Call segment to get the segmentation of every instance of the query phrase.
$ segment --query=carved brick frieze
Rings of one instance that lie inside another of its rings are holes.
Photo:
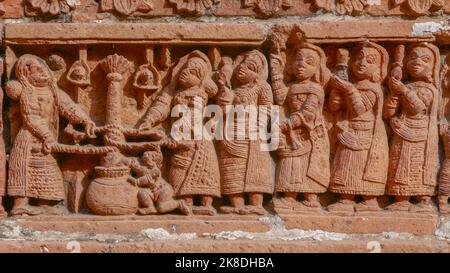
[[[6,153],[1,151],[0,195],[12,201],[7,208],[10,216],[61,215],[65,214],[130,215],[171,214],[230,217],[234,215],[267,215],[273,208],[279,215],[301,215],[312,212],[325,217],[371,213],[383,215],[398,213],[431,215],[438,207],[443,214],[449,212],[448,129],[448,26],[440,21],[431,22],[441,27],[433,32],[418,32],[417,27],[430,21],[373,20],[359,22],[333,21],[276,24],[194,23],[187,25],[175,23],[113,23],[103,24],[49,23],[8,24],[4,27],[6,116]],[[271,132],[271,138],[251,138],[254,130]],[[227,126],[231,126],[234,133],[229,139]],[[202,116],[207,108],[216,114]],[[208,129],[214,137],[204,137]],[[196,125],[203,129],[199,137]],[[224,127],[213,127],[223,122]]]
[[[231,0],[225,1],[215,0],[88,0],[2,0],[0,4],[0,15],[4,18],[23,18],[30,17],[48,20],[59,20],[67,22],[83,22],[117,18],[121,20],[139,18],[179,17],[188,18],[209,17],[216,18],[241,16],[246,17],[264,19],[276,18],[288,16],[331,16],[335,15],[362,16],[405,16],[413,18],[424,16],[438,17],[450,13],[450,2],[443,0],[297,0]]]

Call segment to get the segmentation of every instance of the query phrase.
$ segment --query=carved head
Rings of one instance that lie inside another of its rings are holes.
[[[289,61],[287,72],[299,81],[311,80],[318,83],[323,86],[328,82],[331,73],[327,67],[326,63],[327,59],[325,54],[323,50],[319,47],[313,44],[305,42],[300,42],[291,52],[287,58]]]
[[[433,78],[433,70],[436,60],[433,51],[427,47],[423,46],[418,46],[411,49],[408,54],[406,60],[406,68],[408,73],[412,78],[417,79],[423,79],[428,81]]]
[[[316,74],[319,68],[319,61],[320,59],[318,53],[311,49],[307,48],[299,48],[295,54],[295,58],[293,61],[292,67],[294,76],[299,80],[302,81],[310,79]]]
[[[264,56],[260,52],[256,50],[251,50],[253,51],[245,52],[237,57],[234,72],[234,78],[241,84],[245,84],[258,82],[260,80],[267,78],[267,62]]]
[[[44,60],[36,56],[27,54],[20,57],[16,65],[16,76],[18,80],[22,83],[27,83],[35,87],[42,87],[49,86],[52,82],[54,77],[52,73],[47,65]]]
[[[206,75],[207,65],[204,60],[198,57],[191,57],[185,64],[180,72],[178,82],[181,86],[185,88],[189,88],[195,86],[199,86],[202,82]]]
[[[301,81],[307,80],[312,78],[319,68],[319,54],[313,50],[308,48],[299,48],[296,53],[294,61],[292,65],[293,72],[296,78]]]
[[[369,80],[373,82],[380,83],[384,80],[387,74],[388,54],[386,50],[382,47],[374,43],[370,42],[363,42],[358,46],[351,65],[351,69],[354,76],[359,80]]]
[[[380,77],[379,73],[379,69],[381,61],[381,57],[379,53],[374,48],[362,47],[357,54],[353,63],[352,64],[352,71],[355,76],[359,79],[367,79],[378,78]]]
[[[212,67],[209,59],[207,55],[198,50],[195,50],[190,53],[182,57],[172,71],[171,85],[170,86],[172,91],[177,91],[176,85],[178,85],[185,89],[190,87],[197,86],[203,89],[208,96],[210,97],[214,96],[217,92],[217,85],[212,81],[211,77],[212,71]]]
[[[162,166],[163,160],[163,156],[161,152],[162,151],[157,150],[155,151],[148,151],[144,152],[143,157],[142,155],[142,160],[145,165],[146,166],[151,167],[156,166],[159,170]]]

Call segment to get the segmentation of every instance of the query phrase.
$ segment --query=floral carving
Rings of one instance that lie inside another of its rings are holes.
[[[363,13],[364,9],[368,6],[367,0],[337,0],[336,3],[336,11],[340,14],[357,15]]]
[[[331,11],[335,10],[335,4],[333,0],[315,0],[314,3],[318,9],[322,9],[327,12],[333,12]]]
[[[402,5],[402,4],[408,7],[413,14],[417,15],[421,15],[426,13],[429,11],[438,10],[443,8],[444,6],[444,0],[394,0],[394,4],[395,6]]]
[[[290,0],[245,0],[244,3],[244,7],[250,7],[254,8],[255,12],[256,12],[265,16],[273,16],[278,14],[280,10],[285,9],[292,7],[292,1]]]
[[[190,15],[201,16],[205,14],[207,10],[211,10],[214,6],[220,3],[220,0],[169,0],[170,3],[175,5],[176,9],[177,12],[181,14]]]
[[[147,13],[153,10],[153,4],[152,0],[101,0],[100,6],[102,11],[115,11],[122,15],[128,16],[134,14],[132,13],[138,12]]]
[[[43,14],[49,14],[54,16],[63,13],[67,13],[71,10],[75,9],[76,3],[78,2],[71,0],[27,0],[27,4],[28,3],[32,9],[32,10]]]

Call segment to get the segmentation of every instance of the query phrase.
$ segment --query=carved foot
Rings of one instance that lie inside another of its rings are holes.
[[[37,215],[42,214],[42,212],[41,208],[36,207],[29,205],[22,205],[20,206],[16,206],[10,211],[11,216],[25,216],[23,215],[33,216]]]
[[[215,208],[211,206],[198,206],[193,208],[193,213],[196,215],[202,215],[213,216],[217,214],[217,212]]]
[[[373,199],[369,200],[364,200],[356,205],[354,209],[358,212],[374,212],[381,211],[381,209],[376,199]]]
[[[275,209],[287,209],[291,210],[295,208],[295,207],[299,207],[299,203],[298,202],[295,198],[289,197],[282,197],[278,198],[274,198],[273,200],[273,204]]]
[[[396,201],[392,204],[386,207],[386,210],[390,211],[405,212],[409,210],[411,204],[410,204],[409,200],[403,200],[401,201]]]
[[[240,214],[240,212],[243,208],[242,206],[242,208],[230,206],[221,206],[219,209],[220,212],[226,214]]]
[[[330,205],[327,207],[328,211],[333,212],[338,212],[353,213],[355,209],[355,202],[352,200],[341,199],[335,203]]]
[[[44,205],[46,206],[41,206],[42,211],[43,209],[43,214],[48,215],[62,215],[66,213],[66,211],[65,207],[61,205],[50,206]]]
[[[308,208],[314,209],[318,209],[321,208],[321,205],[319,201],[317,200],[305,200],[301,201],[301,204]]]
[[[409,212],[416,213],[431,213],[435,210],[434,209],[431,203],[431,202],[421,202],[417,204],[412,204],[409,209]]]
[[[193,212],[190,206],[183,200],[179,200],[179,210],[180,210],[182,214],[189,216],[193,215]]]
[[[140,215],[153,215],[158,213],[155,207],[148,207],[146,208],[139,208],[137,212]]]
[[[262,206],[246,205],[247,206],[243,206],[245,207],[241,209],[239,213],[243,215],[253,214],[260,215],[266,215],[267,213],[267,212]]]

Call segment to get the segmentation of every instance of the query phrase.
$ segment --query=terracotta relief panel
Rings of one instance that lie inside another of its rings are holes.
[[[219,25],[191,26],[201,32],[182,30],[182,38],[174,32],[179,27],[168,24],[159,25],[168,32],[154,31],[153,24],[142,24],[139,29],[130,24],[99,26],[92,24],[68,26],[71,32],[53,23],[55,32],[47,33],[43,25],[6,26],[6,77],[5,92],[8,97],[11,141],[8,174],[0,195],[8,195],[12,200],[11,215],[58,215],[72,213],[107,215],[156,214],[172,213],[186,215],[248,214],[265,215],[272,209],[281,214],[324,213],[351,215],[355,213],[400,211],[415,213],[433,213],[435,195],[442,212],[448,210],[447,161],[439,162],[439,132],[447,158],[447,62],[441,62],[441,55],[447,54],[442,45],[433,44],[433,36],[413,37],[397,32],[405,41],[399,42],[397,36],[377,38],[377,29],[372,32],[373,40],[363,40],[351,33],[337,44],[327,33],[315,32],[316,23],[274,25],[266,38],[261,27],[246,28],[236,23],[225,30]],[[265,150],[260,148],[270,143],[268,139],[252,138],[252,121],[261,129],[270,131],[278,141],[273,149]],[[222,121],[226,127],[213,127],[213,138],[198,137],[196,125],[202,127]],[[206,107],[216,107],[214,116],[192,116],[185,113],[202,113]],[[230,121],[237,138],[214,138],[228,133],[226,125]],[[127,43],[122,43],[121,36],[129,27],[133,29]],[[92,40],[88,31],[105,33]],[[253,120],[250,107],[259,111]],[[247,109],[241,117],[236,109]],[[340,25],[329,25],[338,30]],[[218,40],[213,33],[222,35]]]

